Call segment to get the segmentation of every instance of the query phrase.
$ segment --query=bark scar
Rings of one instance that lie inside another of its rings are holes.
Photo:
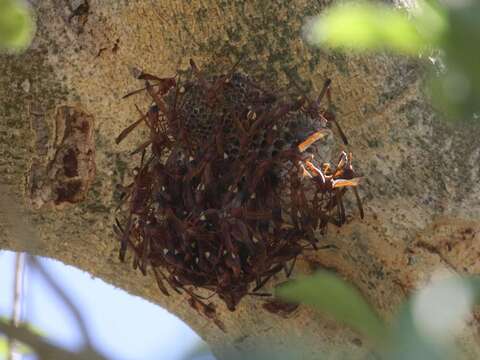
[[[41,152],[36,154],[40,156],[34,159],[30,173],[30,194],[34,208],[39,208],[47,203],[57,206],[67,203],[77,203],[85,199],[87,193],[95,177],[95,152],[94,129],[94,120],[92,116],[77,108],[69,106],[62,106],[57,109],[55,119],[56,133],[52,151],[53,156],[46,165],[42,167]],[[38,117],[37,125],[32,128],[39,135]],[[44,121],[42,126],[47,126]]]

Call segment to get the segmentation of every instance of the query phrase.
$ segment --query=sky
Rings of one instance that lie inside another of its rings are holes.
[[[99,351],[110,359],[121,360],[151,360],[155,359],[182,360],[201,340],[198,335],[177,317],[158,306],[115,287],[80,270],[51,259],[41,259],[45,267],[71,299],[80,311],[92,338]],[[70,349],[79,349],[82,340],[75,322],[62,302],[58,299],[38,273],[31,271],[26,271],[23,319],[42,330],[52,342]],[[0,251],[0,316],[10,317],[12,309],[15,253],[7,251]],[[214,360],[213,356],[203,356],[200,360]]]

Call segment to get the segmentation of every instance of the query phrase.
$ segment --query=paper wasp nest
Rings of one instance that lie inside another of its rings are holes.
[[[342,197],[347,189],[357,187],[359,179],[351,166],[351,155],[343,152],[335,165],[316,161],[308,152],[315,146],[317,154],[328,154],[322,151],[326,139],[333,134],[329,126],[336,121],[330,109],[323,109],[320,104],[323,97],[329,98],[329,79],[315,102],[302,97],[291,100],[264,89],[248,76],[233,70],[227,75],[205,76],[191,60],[191,78],[181,82],[176,78],[160,78],[143,72],[137,76],[146,83],[146,91],[152,99],[152,105],[141,118],[123,131],[117,139],[118,143],[143,121],[151,134],[135,152],[142,152],[142,161],[137,167],[133,182],[127,186],[121,215],[114,227],[121,241],[120,259],[124,261],[127,248],[132,249],[134,269],[138,267],[145,275],[148,267],[152,268],[161,291],[168,296],[167,283],[173,291],[188,293],[190,305],[220,325],[213,304],[207,303],[195,291],[202,289],[216,294],[232,312],[244,296],[257,293],[273,275],[288,268],[305,247],[316,247],[318,234],[331,222],[340,225],[346,221]],[[347,140],[338,126],[341,136]]]

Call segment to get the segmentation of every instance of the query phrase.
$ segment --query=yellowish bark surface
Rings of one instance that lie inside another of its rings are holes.
[[[335,345],[365,351],[358,335],[337,325],[311,310],[301,307],[288,320],[263,311],[261,298],[246,297],[236,312],[230,312],[218,301],[219,318],[226,324],[226,333],[193,311],[182,296],[165,297],[158,291],[152,273],[145,277],[118,261],[118,244],[112,229],[119,193],[115,186],[130,179],[129,171],[139,160],[127,153],[142,141],[142,130],[137,130],[119,146],[113,141],[120,131],[137,118],[134,104],[145,107],[148,99],[142,96],[121,100],[122,95],[142,85],[129,72],[133,66],[160,76],[172,76],[192,58],[205,70],[215,72],[226,71],[242,56],[240,69],[268,86],[310,94],[318,92],[327,76],[333,80],[333,97],[339,120],[350,141],[348,149],[354,153],[354,166],[366,178],[360,189],[367,217],[360,221],[352,195],[348,210],[351,216],[343,228],[330,227],[321,243],[336,245],[337,249],[307,252],[299,261],[295,274],[306,273],[318,268],[329,268],[354,284],[387,319],[407,294],[428,280],[435,269],[441,267],[460,274],[474,274],[480,272],[480,170],[479,130],[447,125],[432,109],[422,93],[423,65],[415,59],[402,59],[386,55],[366,56],[338,54],[310,47],[302,39],[302,25],[333,1],[278,0],[226,1],[217,0],[127,1],[90,0],[88,12],[73,11],[66,1],[46,0],[36,4],[38,31],[32,47],[20,56],[0,55],[0,157],[2,204],[0,219],[0,249],[27,250],[71,264],[126,290],[158,304],[182,318],[209,343],[221,358],[221,345],[241,351],[254,347],[261,337],[269,338],[277,348],[286,350],[292,340],[304,343],[305,358],[314,358]],[[58,110],[66,105],[94,118],[96,176],[84,200],[75,204],[35,206],[36,190],[50,181],[47,166],[57,151],[55,139]],[[285,279],[280,274],[267,287]]]

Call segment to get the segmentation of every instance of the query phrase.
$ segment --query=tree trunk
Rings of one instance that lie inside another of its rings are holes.
[[[440,267],[462,274],[479,273],[480,233],[480,150],[476,144],[480,130],[449,125],[434,112],[423,94],[424,68],[418,60],[382,55],[371,56],[345,55],[312,48],[302,40],[302,27],[309,18],[319,13],[333,1],[278,0],[274,1],[173,0],[165,1],[98,1],[47,0],[35,2],[38,30],[31,49],[19,56],[1,55],[0,179],[2,208],[0,216],[0,249],[26,250],[73,265],[128,291],[159,304],[184,320],[207,341],[219,358],[232,349],[245,351],[259,344],[261,338],[266,338],[280,351],[290,348],[291,340],[303,344],[304,358],[314,358],[331,348],[365,350],[357,335],[302,306],[287,319],[265,312],[262,298],[246,297],[235,312],[228,311],[223,303],[217,301],[219,316],[226,328],[225,334],[209,320],[197,314],[182,296],[162,296],[151,273],[145,277],[118,259],[118,244],[112,230],[119,193],[116,185],[124,183],[137,159],[128,154],[141,140],[141,130],[137,130],[120,145],[115,144],[114,138],[138,116],[133,103],[145,108],[147,97],[121,99],[122,95],[142,85],[131,75],[130,68],[138,67],[158,76],[173,76],[178,68],[186,68],[190,57],[202,68],[217,72],[225,71],[243,56],[240,69],[269,86],[297,88],[306,93],[317,94],[327,76],[333,80],[333,96],[338,118],[350,141],[348,149],[354,153],[354,165],[365,178],[360,190],[366,216],[361,221],[354,206],[348,206],[352,215],[343,227],[330,226],[321,243],[337,245],[332,249],[306,252],[299,260],[294,274],[308,273],[318,268],[330,268],[355,285],[386,319],[410,292],[428,280],[434,270]],[[69,146],[76,146],[80,153],[78,172],[69,180],[54,170],[68,154]],[[285,279],[279,275],[269,282],[269,287]]]

